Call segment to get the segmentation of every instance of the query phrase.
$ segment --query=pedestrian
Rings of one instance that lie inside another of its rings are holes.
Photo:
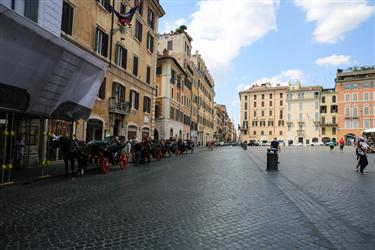
[[[15,169],[21,169],[21,161],[23,160],[25,144],[24,145],[23,139],[21,135],[18,135],[16,138],[16,140],[13,146],[14,148],[14,165]]]
[[[359,143],[363,140],[360,139],[356,141],[356,143],[355,141],[353,145],[355,146],[355,150],[356,156],[357,164],[355,168],[356,173],[357,172],[359,171],[360,163],[359,147]]]
[[[367,144],[364,140],[362,140],[358,142],[358,151],[359,157],[360,173],[365,175],[368,174],[368,173],[363,170],[368,166],[367,152],[369,149],[368,145]]]
[[[343,152],[344,146],[345,143],[343,138],[341,137],[339,141],[340,151],[341,152]]]
[[[332,141],[331,140],[328,144],[330,148],[330,152],[332,152],[334,149],[335,143]]]

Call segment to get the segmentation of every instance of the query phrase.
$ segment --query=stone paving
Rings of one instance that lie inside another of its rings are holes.
[[[130,168],[127,172],[113,171],[106,175],[94,174],[72,180],[55,179],[24,186],[0,190],[0,249],[208,249],[375,249],[375,208],[374,204],[375,171],[371,162],[368,176],[363,176],[354,172],[354,154],[349,147],[344,153],[330,152],[324,147],[320,148],[284,148],[280,158],[280,172],[265,173],[265,148],[250,148],[246,151],[239,147],[221,147],[211,152],[206,150],[137,168]]]

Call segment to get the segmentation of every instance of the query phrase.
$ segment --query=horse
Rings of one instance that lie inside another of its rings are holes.
[[[87,169],[87,165],[89,153],[89,148],[87,143],[76,139],[71,139],[64,136],[60,136],[52,138],[51,146],[54,148],[60,147],[65,166],[65,177],[67,177],[69,173],[69,160],[71,164],[71,173],[73,177],[75,173],[74,168],[75,159],[77,159],[78,165],[79,175],[83,175],[85,170]]]

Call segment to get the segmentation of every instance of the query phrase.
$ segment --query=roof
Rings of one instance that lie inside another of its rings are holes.
[[[158,62],[163,60],[167,60],[169,59],[173,61],[185,76],[187,76],[187,75],[185,71],[181,66],[177,60],[173,57],[168,55],[159,55],[158,54],[157,59]]]

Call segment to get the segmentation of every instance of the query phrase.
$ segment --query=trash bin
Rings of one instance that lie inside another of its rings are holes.
[[[269,171],[277,171],[278,169],[278,150],[276,149],[270,148],[268,149],[267,150],[267,166],[266,170]]]

